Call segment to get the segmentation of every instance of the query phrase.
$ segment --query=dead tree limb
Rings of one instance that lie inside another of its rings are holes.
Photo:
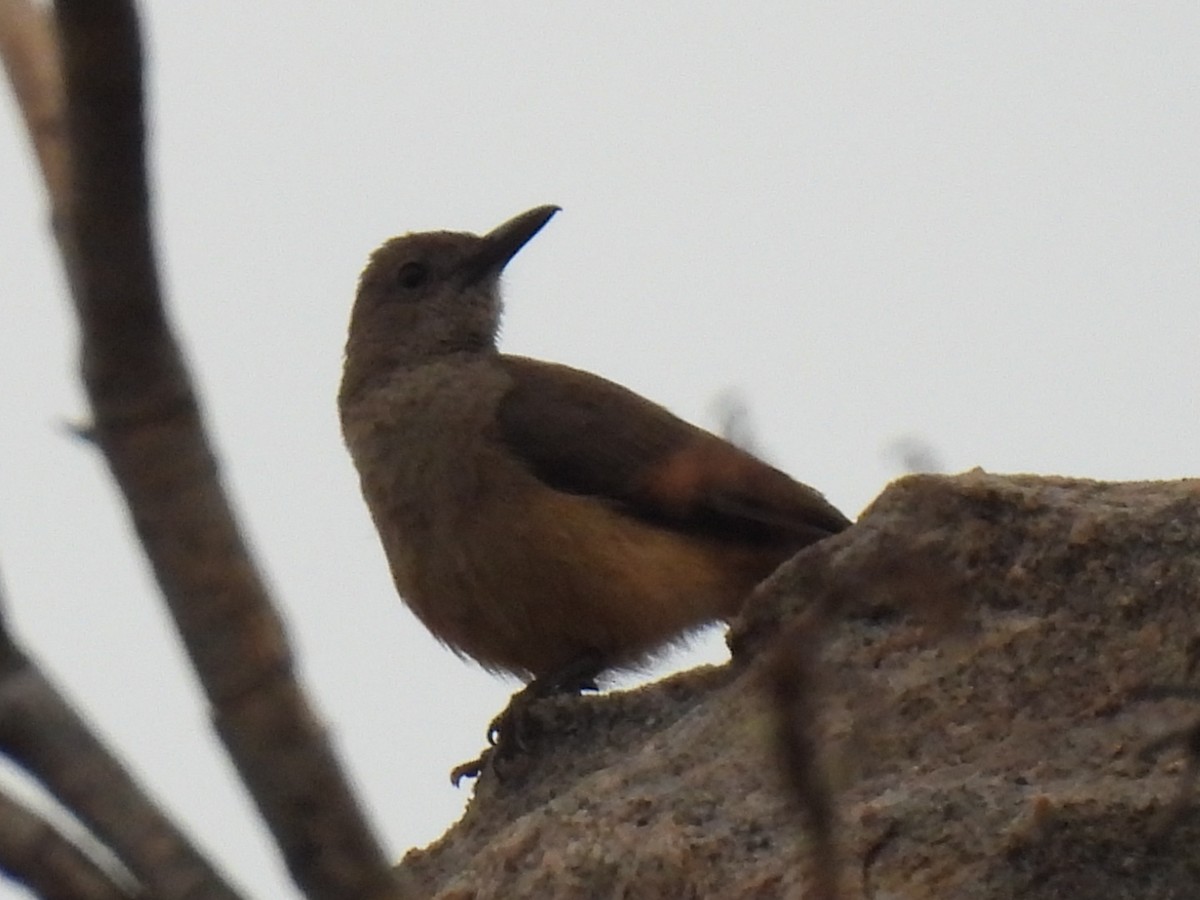
[[[136,13],[129,0],[61,0],[55,6],[68,163],[65,183],[58,183],[44,163],[57,234],[81,328],[81,367],[93,417],[91,434],[105,455],[212,708],[217,729],[280,847],[293,878],[309,898],[394,897],[399,894],[380,847],[357,804],[316,715],[297,682],[284,628],[251,557],[223,490],[190,377],[164,311],[155,260],[145,154],[141,41]],[[44,83],[35,79],[28,96],[48,95]]]
[[[272,832],[297,883],[309,898],[380,897],[393,894],[392,879],[381,849],[357,805],[317,717],[296,680],[283,626],[254,564],[223,489],[186,366],[166,319],[155,261],[146,170],[140,35],[135,10],[127,0],[62,0],[56,5],[63,63],[72,180],[67,217],[68,268],[81,327],[83,377],[92,408],[94,435],[127,501],[130,514],[214,712],[217,729]]]
[[[142,900],[146,895],[136,886],[123,884],[117,875],[107,871],[49,822],[5,793],[0,792],[0,870],[44,900]]]
[[[4,621],[3,600],[0,596],[0,751],[32,775],[104,845],[154,897],[193,900],[235,900],[238,896],[149,797],[43,673],[15,643]],[[24,819],[9,817],[7,825],[20,824]],[[50,879],[54,874],[48,870],[43,876]]]

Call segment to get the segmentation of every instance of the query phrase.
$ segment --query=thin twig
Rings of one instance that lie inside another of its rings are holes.
[[[824,631],[829,624],[819,611],[792,624],[778,636],[769,653],[763,672],[776,717],[777,754],[792,797],[806,819],[811,847],[811,895],[820,900],[835,900],[839,895],[840,865],[836,829],[838,816],[833,789],[822,751],[823,742],[820,725],[821,694],[818,671],[820,649]]]
[[[22,884],[43,900],[139,900],[146,895],[134,885],[123,885],[118,876],[105,870],[55,827],[35,812],[5,793],[0,792],[0,869],[10,878]]]

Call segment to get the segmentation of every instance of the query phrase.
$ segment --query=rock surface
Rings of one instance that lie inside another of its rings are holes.
[[[1200,631],[1200,481],[1108,483],[1058,478],[996,476],[977,471],[954,477],[913,475],[891,485],[850,530],[799,554],[757,590],[731,634],[733,664],[689,672],[631,692],[543,701],[534,711],[542,730],[502,774],[485,770],[465,816],[436,845],[408,853],[398,871],[418,895],[445,898],[762,898],[816,896],[811,834],[776,750],[780,711],[764,688],[763,661],[791,621],[818,623],[821,646],[806,693],[814,699],[818,781],[833,790],[840,896],[878,898],[1190,898],[1200,896],[1200,797],[1185,806],[1167,830],[1164,811],[1180,794],[1186,753],[1178,740],[1155,754],[1141,753],[1154,738],[1200,720],[1200,693],[1154,689],[1185,687]]]

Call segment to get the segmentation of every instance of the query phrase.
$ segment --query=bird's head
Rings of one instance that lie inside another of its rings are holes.
[[[494,350],[502,310],[498,279],[506,264],[560,209],[549,204],[524,212],[483,235],[455,232],[415,232],[388,240],[374,252],[361,277],[351,319],[346,350],[346,378],[352,379],[427,362],[450,354]]]

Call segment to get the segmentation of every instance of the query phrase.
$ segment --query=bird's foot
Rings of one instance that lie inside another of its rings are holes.
[[[460,764],[451,770],[450,777],[453,786],[457,788],[464,778],[473,779],[479,776],[493,754],[493,748],[489,747],[482,752],[477,758]]]
[[[544,730],[541,723],[533,713],[534,707],[543,699],[563,694],[576,694],[599,689],[595,678],[603,668],[597,654],[588,654],[573,661],[560,669],[535,678],[513,696],[504,710],[491,721],[487,730],[488,747],[475,759],[455,767],[451,772],[451,780],[456,787],[463,778],[476,778],[489,763],[496,772],[502,776],[504,764],[528,750],[534,740]]]

